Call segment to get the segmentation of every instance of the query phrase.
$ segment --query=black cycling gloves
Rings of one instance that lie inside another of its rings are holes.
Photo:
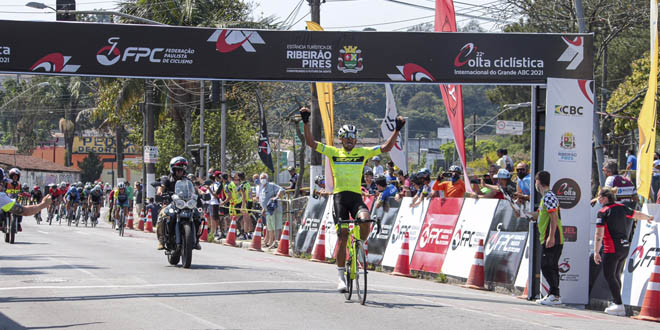
[[[405,124],[405,120],[402,119],[404,118],[398,117],[395,120],[396,127],[396,131],[400,131],[404,126]]]
[[[309,124],[309,119],[311,115],[311,111],[302,111],[301,109],[300,114],[302,118],[303,123],[307,124],[308,122]]]

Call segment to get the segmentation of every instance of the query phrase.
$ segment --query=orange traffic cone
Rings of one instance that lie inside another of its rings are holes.
[[[139,220],[137,228],[137,230],[143,231],[144,229],[144,219],[145,217],[144,210],[142,210],[139,216]]]
[[[259,218],[257,223],[256,228],[253,234],[253,238],[249,250],[263,252],[263,251],[261,247],[261,243],[262,229],[263,227],[261,218]]]
[[[654,263],[655,267],[649,279],[644,299],[640,313],[638,316],[633,316],[634,319],[650,321],[660,322],[660,258],[656,258]]]
[[[410,264],[409,253],[409,233],[405,231],[404,235],[404,239],[398,259],[394,270],[391,274],[399,276],[411,277],[409,265]]]
[[[147,219],[144,230],[146,232],[153,233],[153,223],[151,209],[148,209],[147,215]]]
[[[317,262],[324,262],[326,261],[325,252],[325,225],[323,225],[320,230],[318,239],[313,251],[313,256],[311,260]]]
[[[125,227],[129,229],[134,229],[133,227],[134,217],[133,219],[133,214],[132,210],[130,211],[129,212],[128,219]]]
[[[278,248],[275,254],[277,255],[290,257],[289,256],[289,222],[288,220],[285,224],[283,232],[281,236]]]
[[[526,285],[524,289],[523,295],[517,296],[517,298],[522,299],[526,299],[528,298],[528,294],[529,282],[527,279]]]
[[[237,226],[235,218],[232,218],[232,222],[231,222],[227,237],[224,243],[224,245],[237,247],[236,246],[236,232]]]
[[[200,241],[208,241],[208,224],[207,217],[208,219],[208,214],[205,213],[203,218],[202,225],[202,233],[200,237]]]
[[[463,287],[475,289],[486,290],[484,283],[484,242],[482,238],[479,242],[479,246],[477,251],[475,254],[475,258],[468,279],[466,283]]]

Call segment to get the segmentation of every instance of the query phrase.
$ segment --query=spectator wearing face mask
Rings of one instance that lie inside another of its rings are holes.
[[[461,178],[462,174],[462,171],[460,167],[456,165],[452,165],[449,169],[449,173],[452,176],[447,178],[450,180],[436,180],[434,184],[432,189],[435,196],[439,195],[442,197],[464,197],[466,191],[464,182]]]
[[[529,173],[528,165],[524,162],[520,162],[516,167],[516,173],[518,180],[516,186],[516,191],[515,195],[518,203],[523,203],[529,201],[531,192],[531,177]]]

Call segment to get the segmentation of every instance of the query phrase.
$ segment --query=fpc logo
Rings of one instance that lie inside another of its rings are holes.
[[[584,46],[583,37],[576,37],[572,40],[566,37],[562,37],[562,40],[567,44],[567,48],[558,59],[557,61],[562,62],[570,62],[566,69],[569,70],[574,70],[580,65],[583,60],[584,56]]]
[[[121,50],[117,46],[119,41],[119,37],[112,37],[108,39],[109,45],[102,48],[98,51],[96,56],[97,60],[101,65],[108,66],[116,64],[121,58]]]
[[[45,72],[66,72],[70,73],[73,72],[77,72],[81,65],[68,64],[72,57],[70,56],[65,56],[60,53],[52,53],[43,57],[37,61],[30,67],[30,71],[37,71],[42,70]]]
[[[209,38],[207,41],[216,43],[216,50],[221,53],[230,53],[241,47],[247,52],[257,52],[253,45],[258,44],[265,44],[265,42],[257,31],[227,30],[216,30]]]

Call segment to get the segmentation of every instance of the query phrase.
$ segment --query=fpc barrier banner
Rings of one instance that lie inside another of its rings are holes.
[[[155,78],[362,82],[387,83],[460,83],[545,84],[548,77],[593,79],[593,36],[587,34],[464,33],[390,32],[347,32],[229,29],[66,22],[4,21],[0,22],[0,72],[16,73]]]
[[[327,205],[328,197],[321,197],[317,198],[309,198],[303,216],[300,227],[296,236],[294,247],[296,252],[301,253],[312,253],[317,234],[320,228],[322,219]]]
[[[495,282],[510,285],[515,284],[516,277],[524,254],[528,233],[528,221],[515,216],[512,206],[505,200],[501,200],[497,207],[489,229],[489,235],[485,245],[485,280],[489,282]]]
[[[395,267],[399,256],[400,255],[405,233],[409,233],[409,261],[412,260],[414,247],[417,246],[417,242],[429,203],[429,199],[423,199],[422,203],[413,208],[411,205],[413,197],[403,197],[400,209],[385,252],[384,258],[382,262],[383,266]]]
[[[410,267],[414,270],[436,273],[440,273],[442,268],[443,263],[451,243],[452,234],[460,213],[463,202],[463,198],[435,198],[430,201],[423,226],[415,249]]]
[[[452,236],[451,245],[442,267],[442,272],[448,275],[464,278],[468,277],[472,263],[479,244],[479,240],[483,239],[485,243],[486,241],[492,219],[498,204],[499,199],[481,199],[465,198],[460,215]]]
[[[638,221],[637,229],[633,238],[622,276],[622,300],[625,305],[641,306],[645,296],[648,281],[654,269],[655,258],[660,257],[660,240],[659,231],[660,223],[656,222],[649,225],[647,221]],[[660,205],[656,204],[648,204],[643,208],[642,212],[653,215],[655,219],[660,219]]]
[[[372,210],[371,214],[373,218],[377,217],[381,218],[381,232],[376,236],[376,231],[372,230],[368,239],[368,254],[367,258],[369,264],[378,265],[382,263],[388,243],[394,227],[395,222],[401,206],[401,202],[396,201],[394,198],[390,198],[384,206]]]
[[[593,80],[583,80],[548,78],[546,102],[546,128],[545,133],[544,169],[551,173],[551,190],[558,196],[565,242],[560,260],[562,302],[574,304],[587,304],[589,275],[588,264],[590,234],[592,141],[594,101]]]

